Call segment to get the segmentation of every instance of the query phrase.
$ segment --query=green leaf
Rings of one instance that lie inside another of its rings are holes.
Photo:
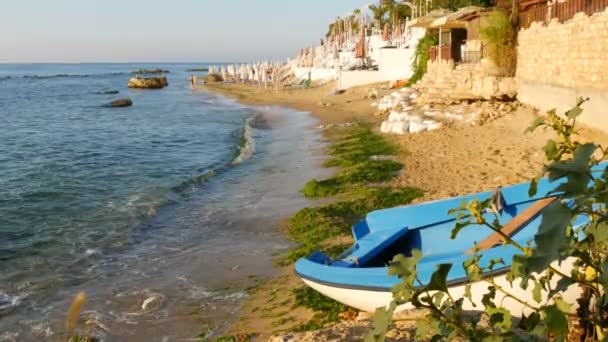
[[[489,316],[490,325],[501,330],[501,332],[505,332],[511,329],[512,323],[512,317],[510,311],[504,308],[487,308],[486,310]]]
[[[527,316],[523,315],[517,327],[522,330],[530,332],[536,328],[540,321],[540,316],[538,313],[534,312]]]
[[[453,229],[451,233],[451,239],[455,239],[460,231],[464,228],[472,224],[472,222],[470,221],[458,221],[460,222],[456,222],[455,226]]]
[[[597,147],[595,144],[590,143],[581,145],[575,149],[573,159],[568,161],[561,161],[547,167],[549,174],[549,179],[552,181],[565,177],[570,173],[574,173],[585,174],[591,177],[590,165],[589,165],[591,158]]]
[[[438,292],[434,294],[432,298],[433,298],[433,305],[436,307],[441,307],[441,305],[445,296],[445,293],[443,292]]]
[[[505,265],[504,259],[502,258],[493,258],[495,259],[491,259],[488,265],[488,269],[491,270],[493,270],[496,265]]]
[[[466,298],[472,303],[475,308],[476,306],[476,304],[472,301],[471,284],[466,284],[465,287],[464,297]]]
[[[483,295],[482,300],[482,302],[486,308],[495,308],[496,306],[493,301],[494,301],[496,294],[496,289],[493,285],[488,287],[489,292]]]
[[[545,153],[546,158],[549,160],[554,160],[557,156],[557,146],[555,141],[550,139],[551,140],[548,140],[544,148],[543,149]]]
[[[570,313],[571,311],[572,305],[566,302],[560,297],[555,297],[557,298],[553,298],[555,305],[559,310],[565,313]]]
[[[554,289],[551,289],[548,294],[548,298],[553,298],[553,296],[559,293],[563,292],[568,289],[571,285],[575,284],[575,282],[570,278],[561,278],[557,283]]]
[[[545,123],[545,118],[541,116],[541,117],[536,118],[533,122],[530,127],[529,127],[523,132],[526,133],[530,133],[532,132]]]
[[[427,318],[428,319],[423,319],[416,322],[416,340],[420,341],[424,340],[428,340],[430,336],[438,335],[440,331],[439,322],[435,320]]]
[[[590,225],[587,229],[587,234],[593,236],[594,243],[595,242],[600,244],[608,242],[608,222],[604,221],[602,222],[595,222]]]
[[[579,97],[577,98],[577,102],[576,106],[579,107],[586,102],[590,100],[590,98],[586,97],[588,98]]]
[[[542,286],[540,282],[535,282],[535,285],[532,292],[534,301],[538,302],[536,303],[541,303],[542,298],[541,296]]]
[[[582,173],[569,173],[566,177],[567,181],[561,184],[552,191],[552,193],[556,193],[563,192],[565,195],[578,194],[585,192],[591,179],[590,175]]]
[[[608,261],[603,261],[600,266],[600,271],[598,276],[598,280],[603,287],[604,289],[608,288]]]
[[[544,320],[548,331],[556,336],[554,337],[560,337],[565,338],[568,333],[568,324],[566,314],[559,310],[556,305],[553,305],[542,308],[542,312],[544,316]]]
[[[525,261],[525,270],[524,274],[531,272],[542,272],[555,260],[559,259],[561,247],[565,244],[567,236],[566,235],[571,218],[571,212],[566,206],[559,201],[556,201],[544,209],[541,223],[538,232],[535,237],[536,247],[532,252],[531,256],[527,258],[521,258],[521,261]]]
[[[394,311],[396,307],[396,303],[393,301],[389,306],[389,308],[381,307],[376,310],[374,314],[373,321],[373,328],[370,332],[366,337],[364,341],[367,342],[384,342],[387,331],[392,321],[392,316]]]
[[[564,114],[570,119],[573,119],[579,116],[583,111],[583,109],[578,106],[580,105],[577,105],[577,106],[571,109]]]
[[[425,287],[425,291],[440,291],[447,292],[447,278],[448,274],[452,267],[452,264],[439,264],[436,271],[432,275],[429,284]]]
[[[463,268],[465,271],[468,278],[472,281],[478,281],[482,279],[482,273],[478,263],[480,258],[482,258],[478,255],[473,255],[472,257],[468,259],[463,262]]]
[[[530,186],[528,192],[528,194],[530,198],[535,196],[537,194],[537,190],[539,179],[538,177],[533,179],[530,182]]]
[[[415,268],[417,264],[422,257],[422,253],[417,249],[413,249],[411,252],[412,256],[408,257],[401,254],[394,257],[392,261],[389,263],[388,270],[388,275],[396,275],[400,277],[409,277],[413,274],[415,274]]]

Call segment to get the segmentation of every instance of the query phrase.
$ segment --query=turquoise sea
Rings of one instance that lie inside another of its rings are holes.
[[[289,246],[278,229],[278,221],[306,203],[297,192],[304,182],[318,173],[320,137],[313,127],[316,121],[307,114],[276,107],[250,107],[200,89],[191,89],[188,69],[205,66],[200,64],[0,64],[0,340],[63,340],[63,320],[72,297],[81,290],[88,296],[78,330],[108,341],[167,341],[221,332],[230,323],[247,293],[243,289],[260,277],[272,275],[271,255]],[[131,71],[143,68],[168,69],[169,86],[161,90],[133,90],[126,87]],[[128,96],[135,104],[127,108],[105,108],[104,103]],[[119,94],[104,94],[109,90],[118,90]]]

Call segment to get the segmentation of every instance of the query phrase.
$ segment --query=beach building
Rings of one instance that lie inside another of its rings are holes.
[[[410,8],[412,18],[392,20],[390,24],[385,22],[380,28],[380,23],[376,22],[366,15],[360,14],[356,21],[351,17],[340,20],[334,23],[327,40],[317,47],[303,49],[297,57],[290,62],[297,80],[309,78],[313,81],[327,82],[337,80],[340,88],[345,89],[355,86],[369,84],[384,81],[393,81],[407,79],[412,76],[412,65],[418,41],[425,35],[426,29],[408,25],[411,20],[426,12],[429,7],[427,1],[414,1],[401,3]]]

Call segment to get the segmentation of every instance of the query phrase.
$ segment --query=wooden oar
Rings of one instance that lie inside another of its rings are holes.
[[[517,232],[541,213],[543,209],[558,199],[555,197],[548,197],[537,201],[511,220],[505,225],[503,226],[502,231],[506,236],[511,236]],[[484,240],[477,244],[478,250],[484,250],[489,249],[501,243],[504,237],[496,231]],[[470,249],[464,253],[466,254],[470,254],[474,253],[474,249]]]

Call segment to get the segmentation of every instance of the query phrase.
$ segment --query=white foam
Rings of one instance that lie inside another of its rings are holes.
[[[255,140],[253,136],[253,130],[252,123],[255,119],[255,115],[246,120],[243,133],[243,142],[239,148],[239,152],[236,158],[232,162],[233,165],[239,164],[250,158],[255,152]]]

